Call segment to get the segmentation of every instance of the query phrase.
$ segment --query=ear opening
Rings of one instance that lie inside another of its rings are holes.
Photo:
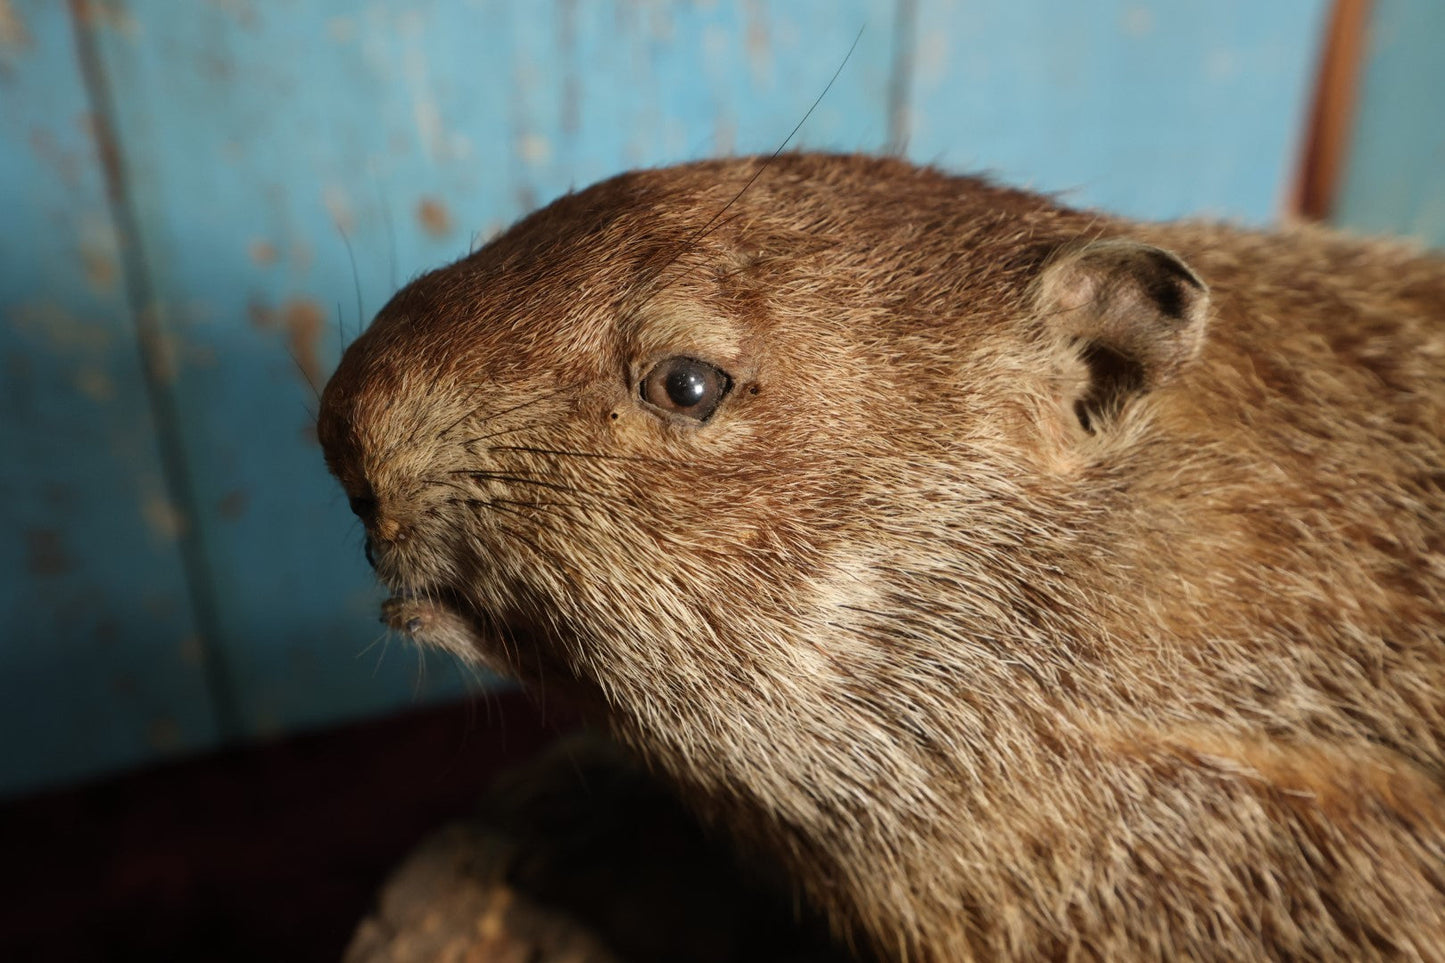
[[[1097,434],[1115,421],[1133,399],[1166,384],[1201,348],[1210,300],[1204,282],[1176,255],[1157,247],[1132,241],[1108,240],[1067,246],[1055,255],[1043,268],[1036,286],[1036,308],[1047,332],[1066,359],[1065,365],[1084,377],[1060,379],[1074,385],[1062,401],[1086,433]]]
[[[1082,428],[1089,434],[1094,434],[1096,425],[1101,427],[1115,420],[1128,399],[1143,390],[1146,382],[1143,367],[1137,362],[1105,344],[1094,342],[1082,345],[1076,350],[1088,373],[1088,385],[1084,392],[1074,399],[1073,411]]]

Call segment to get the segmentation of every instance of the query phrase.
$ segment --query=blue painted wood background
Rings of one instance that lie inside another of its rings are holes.
[[[1360,88],[1360,102],[1335,221],[1356,231],[1405,235],[1445,248],[1445,2],[1434,0],[1375,0]]]
[[[375,0],[369,3],[232,0],[179,4],[162,0],[0,0],[0,592],[0,794],[36,788],[170,755],[371,713],[460,691],[457,673],[437,661],[420,680],[416,655],[382,638],[359,529],[323,468],[311,427],[314,392],[359,324],[411,275],[449,260],[559,193],[629,167],[776,147],[808,108],[863,27],[856,52],[795,143],[813,148],[885,150],[1059,192],[1072,200],[1149,218],[1201,213],[1263,223],[1276,216],[1296,158],[1326,11],[1326,0],[799,0],[785,3],[592,0]],[[1442,234],[1440,124],[1421,134],[1420,113],[1439,119],[1441,10],[1429,0],[1382,0],[1359,125],[1367,145],[1350,169],[1346,219],[1373,229]]]

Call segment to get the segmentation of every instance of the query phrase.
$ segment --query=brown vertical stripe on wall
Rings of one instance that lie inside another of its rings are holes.
[[[1348,148],[1347,139],[1351,129],[1363,52],[1371,13],[1371,0],[1335,0],[1322,50],[1314,98],[1295,179],[1285,214],[1312,220],[1324,220],[1331,214]]]

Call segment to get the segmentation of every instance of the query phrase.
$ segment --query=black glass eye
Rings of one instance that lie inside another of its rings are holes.
[[[640,391],[642,399],[661,410],[687,416],[701,422],[710,417],[731,387],[732,381],[725,372],[706,362],[686,357],[673,357],[659,363],[642,379]]]

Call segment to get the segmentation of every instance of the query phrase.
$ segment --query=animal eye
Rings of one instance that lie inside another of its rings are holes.
[[[693,358],[673,357],[660,362],[642,379],[640,393],[643,400],[662,410],[687,416],[700,422],[708,420],[733,384],[727,374],[713,365]]]

